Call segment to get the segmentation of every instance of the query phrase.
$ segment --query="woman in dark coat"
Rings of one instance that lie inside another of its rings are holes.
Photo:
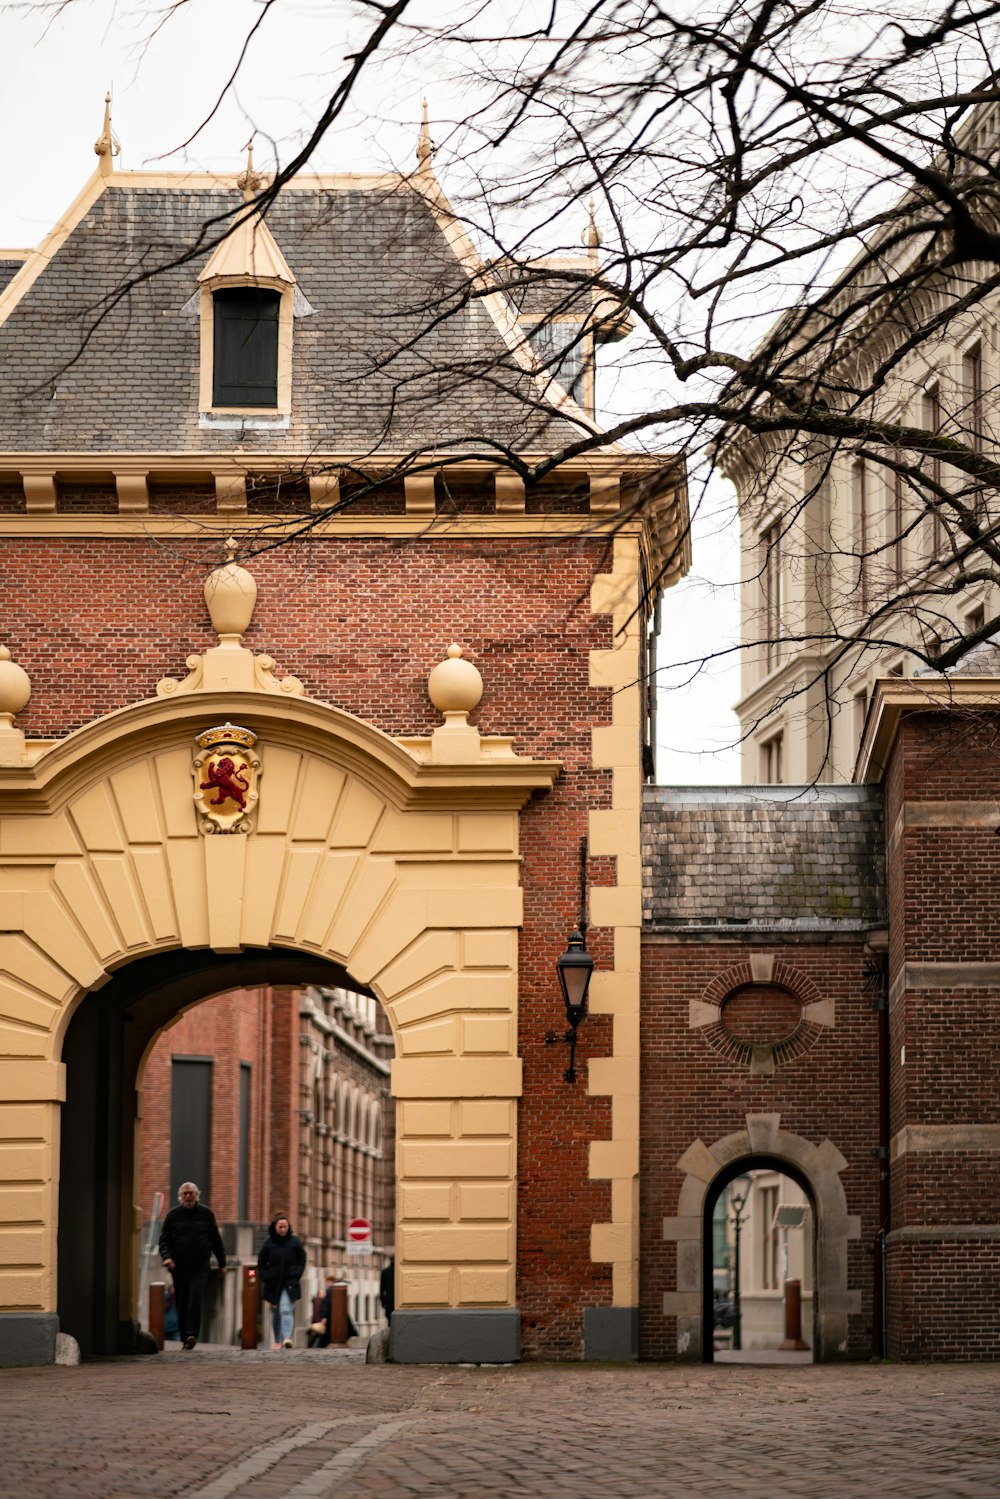
[[[269,1226],[268,1236],[261,1248],[258,1258],[259,1281],[264,1299],[272,1305],[273,1349],[293,1348],[292,1335],[294,1324],[294,1305],[301,1297],[300,1281],[306,1265],[306,1252],[299,1238],[292,1233],[288,1216],[283,1213],[277,1213]]]

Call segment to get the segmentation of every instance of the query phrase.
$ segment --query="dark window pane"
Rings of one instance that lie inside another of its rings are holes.
[[[212,1061],[204,1059],[173,1059],[172,1065],[171,1133],[171,1205],[176,1204],[179,1185],[188,1180],[197,1183],[205,1200],[210,1197]]]
[[[213,404],[217,406],[272,407],[277,405],[278,331],[279,293],[251,286],[218,290],[214,295],[214,369]]]
[[[583,333],[579,324],[546,322],[527,328],[529,341],[538,359],[547,374],[561,383],[569,395],[578,400],[582,397],[583,375]]]

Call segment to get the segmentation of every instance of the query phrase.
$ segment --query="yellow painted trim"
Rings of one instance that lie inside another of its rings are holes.
[[[258,692],[195,693],[144,700],[99,718],[58,741],[44,741],[42,753],[26,765],[0,765],[0,814],[10,811],[15,802],[23,812],[50,812],[58,808],[94,760],[106,754],[109,744],[156,742],[181,734],[192,740],[198,724],[233,719],[263,733],[275,734],[304,753],[335,743],[343,765],[365,782],[373,784],[385,801],[400,810],[429,810],[446,805],[451,811],[519,809],[534,791],[551,788],[561,771],[561,763],[514,757],[456,766],[422,762],[396,741],[363,720],[329,704],[310,699]]]
[[[174,189],[198,191],[225,191],[241,196],[234,175],[203,171],[181,172],[116,171],[108,184],[110,188],[136,191],[146,189],[151,190]],[[410,187],[410,178],[398,173],[375,173],[335,174],[298,174],[283,185],[281,191],[315,191],[319,190],[350,191]]]
[[[294,295],[294,284],[274,279],[258,279],[247,276],[221,276],[202,282],[199,299],[200,324],[199,387],[199,412],[259,416],[273,414],[284,416],[291,414],[292,394],[292,359]],[[217,406],[213,404],[214,382],[214,292],[222,288],[258,285],[279,292],[277,399],[275,407],[239,407]],[[243,461],[244,472],[251,466]],[[220,467],[216,463],[213,473]]]
[[[254,212],[237,219],[231,232],[218,244],[197,279],[202,284],[235,285],[277,285],[294,284],[296,280],[267,224]]]
[[[294,535],[307,526],[311,536],[414,537],[437,539],[514,537],[556,539],[586,536],[636,535],[637,523],[620,524],[613,515],[598,521],[584,516],[522,516],[510,511],[498,515],[438,516],[417,515],[353,516],[348,512],[320,519],[307,512],[280,517],[248,515],[239,528],[242,536],[279,537],[288,528]],[[146,535],[179,537],[229,535],[233,519],[222,516],[127,515],[110,513],[104,516],[46,513],[0,517],[0,536],[34,537],[51,536],[120,538]]]
[[[66,212],[44,238],[38,248],[30,253],[23,265],[0,294],[0,322],[1,326],[48,265],[108,186],[109,180],[96,170]]]
[[[68,477],[88,474],[111,474],[116,466],[127,465],[133,470],[144,467],[151,475],[194,476],[226,464],[249,471],[284,472],[297,468],[307,472],[348,465],[374,473],[394,472],[401,464],[413,463],[411,451],[381,450],[377,456],[365,452],[310,449],[277,454],[241,455],[185,451],[129,450],[97,453],[87,450],[45,450],[0,450],[0,472],[20,472],[22,468],[41,465]],[[559,465],[559,472],[583,476],[590,474],[651,474],[659,471],[681,483],[684,473],[673,454],[612,453],[605,450],[568,459]],[[451,457],[460,461],[449,469],[461,473],[506,473],[510,470],[495,460],[470,458],[459,450],[436,449],[433,466],[445,465]],[[529,466],[546,461],[551,455],[542,451],[524,450],[519,457]]]
[[[884,775],[901,721],[906,713],[947,711],[957,713],[996,709],[1000,704],[1000,679],[980,676],[943,678],[878,678],[869,708],[853,779],[855,783],[878,783]]]
[[[611,1139],[590,1142],[589,1178],[611,1182],[611,1220],[591,1226],[591,1260],[612,1267],[612,1305],[633,1307],[639,1303],[639,1167],[638,1150],[640,978],[640,941],[642,918],[642,879],[640,829],[641,789],[641,685],[638,681],[642,622],[640,604],[641,536],[620,530],[615,539],[612,572],[596,576],[590,593],[593,614],[611,614],[614,630],[612,647],[590,653],[590,684],[613,688],[611,724],[592,729],[591,764],[612,774],[611,807],[591,811],[587,829],[593,854],[616,859],[616,884],[590,888],[590,924],[613,929],[614,967],[594,973],[591,989],[592,1013],[612,1016],[612,1056],[592,1059],[588,1071],[588,1092],[611,1098]]]

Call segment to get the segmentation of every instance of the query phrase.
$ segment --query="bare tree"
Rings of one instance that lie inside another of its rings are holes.
[[[935,670],[949,669],[1000,627],[1000,478],[993,425],[1000,260],[997,165],[1000,160],[1000,5],[981,0],[905,0],[893,10],[818,0],[727,0],[713,6],[623,0],[456,0],[452,7],[353,0],[344,7],[354,43],[300,149],[265,179],[236,214],[268,215],[290,177],[314,160],[329,129],[377,94],[376,84],[415,52],[466,90],[462,116],[423,135],[411,182],[475,245],[477,258],[460,284],[427,277],[368,358],[391,392],[385,427],[398,433],[432,386],[438,402],[473,383],[518,401],[523,418],[506,432],[457,427],[448,434],[453,462],[486,452],[530,484],[615,442],[647,454],[676,453],[698,486],[714,464],[736,480],[744,539],[744,642],[751,664],[743,732],[750,733],[787,698],[809,692],[833,716],[864,663],[895,649]],[[508,309],[512,330],[502,355],[440,355],[437,332],[479,304]],[[605,359],[598,383],[599,422],[562,391],[627,324],[635,328],[621,359]],[[168,263],[156,257],[128,270],[112,296],[91,309],[90,330]],[[231,210],[206,222],[180,258],[200,257],[234,226]],[[418,442],[407,448],[393,473],[439,461]],[[388,478],[362,465],[345,505]],[[266,0],[256,26],[277,24],[282,0]],[[150,13],[150,27],[167,27],[180,2]],[[52,0],[56,12],[86,0]],[[239,60],[219,89],[234,86]],[[589,214],[587,252],[578,241]]]

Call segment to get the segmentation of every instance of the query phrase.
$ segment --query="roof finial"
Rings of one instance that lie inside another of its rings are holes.
[[[590,198],[588,205],[588,224],[582,237],[584,243],[593,253],[602,245],[602,237],[596,223],[594,199]]]
[[[16,764],[21,761],[25,750],[25,737],[23,731],[16,727],[14,720],[27,704],[31,695],[31,681],[24,669],[12,660],[10,651],[4,644],[0,644],[0,764]]]
[[[120,154],[121,148],[120,143],[112,131],[111,120],[111,95],[110,90],[105,97],[105,107],[102,133],[94,144],[94,150],[100,160],[100,170],[103,175],[110,175],[113,171],[113,158]]]
[[[247,164],[243,173],[237,178],[236,185],[242,192],[245,200],[249,201],[254,198],[263,184],[263,177],[253,169],[253,136],[247,141]]]
[[[422,107],[422,121],[416,151],[418,170],[429,170],[432,156],[435,148],[430,136],[428,110],[428,99],[424,97]]]

